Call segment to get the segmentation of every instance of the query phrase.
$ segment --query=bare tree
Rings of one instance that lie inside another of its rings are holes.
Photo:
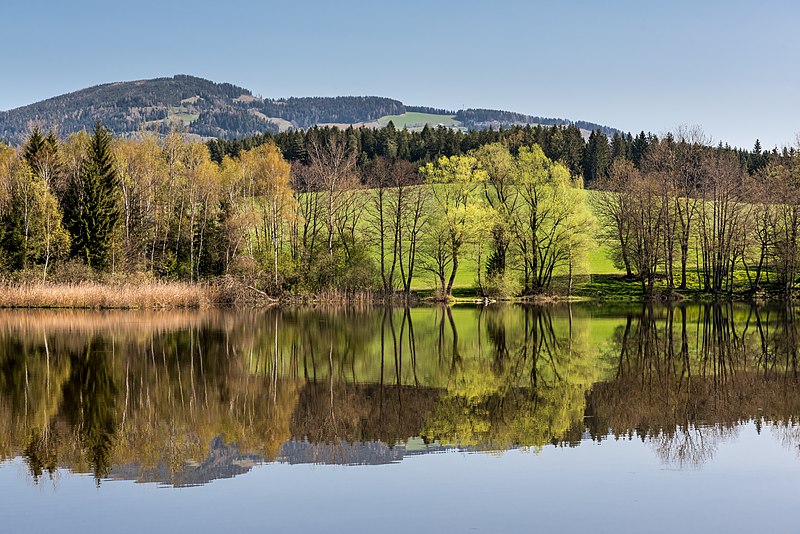
[[[770,202],[770,191],[764,180],[764,170],[758,177],[752,177],[746,176],[746,184],[743,188],[742,196],[749,200],[745,206],[746,212],[746,224],[742,256],[742,262],[752,291],[757,291],[761,289],[762,277],[765,273],[767,265],[768,257],[772,242],[772,229],[775,223],[774,219],[775,211]]]
[[[382,158],[377,158],[365,170],[365,182],[371,188],[370,197],[372,208],[370,219],[373,237],[378,247],[381,279],[384,293],[389,294],[394,291],[396,274],[398,269],[402,270],[403,224],[405,213],[409,207],[409,187],[414,181],[416,172],[410,163],[396,160],[392,161]]]
[[[632,265],[641,281],[643,291],[649,295],[653,295],[658,271],[658,266],[662,263],[664,250],[666,207],[663,200],[662,183],[656,174],[639,175],[629,186],[632,201],[629,206],[628,215],[632,240],[630,250],[630,257]]]
[[[317,175],[310,170],[309,166],[297,163],[292,166],[292,184],[298,206],[299,216],[295,219],[292,232],[293,252],[293,258],[301,267],[301,274],[307,279],[311,269],[317,260],[317,255],[322,244],[322,231],[324,224],[323,206],[321,200],[321,196],[317,192],[320,187],[316,181]]]
[[[606,177],[601,177],[596,184],[600,192],[594,198],[594,208],[602,223],[601,235],[604,240],[615,245],[615,262],[625,269],[627,278],[633,277],[630,247],[631,236],[632,232],[630,212],[632,204],[630,185],[640,179],[639,172],[629,160],[617,159],[612,164]]]
[[[660,141],[650,147],[647,156],[642,164],[644,172],[658,176],[664,211],[663,230],[664,268],[669,288],[675,287],[674,269],[676,249],[679,250],[680,272],[680,289],[686,289],[689,252],[697,211],[698,196],[697,189],[703,178],[703,155],[707,150],[708,138],[699,127],[681,126],[674,132],[669,133]]]
[[[704,175],[701,192],[702,200],[699,204],[699,215],[698,219],[701,244],[699,253],[702,257],[702,285],[704,290],[714,292],[733,291],[733,274],[739,257],[743,254],[743,247],[746,212],[739,196],[744,180],[744,173],[738,161],[731,155],[719,153],[705,158],[703,163]]]
[[[800,250],[798,246],[798,239],[800,232],[800,165],[796,156],[789,161],[768,166],[764,174],[765,184],[770,192],[769,199],[770,206],[774,213],[774,217],[771,223],[770,252],[775,261],[775,266],[779,280],[785,293],[790,294],[796,286],[796,281],[800,267]]]
[[[416,266],[419,244],[422,232],[427,226],[427,216],[428,188],[421,185],[412,186],[407,194],[407,207],[402,213],[399,252],[399,263],[403,289],[406,294],[410,293]]]
[[[310,162],[308,170],[314,184],[319,188],[324,200],[328,245],[328,253],[332,258],[334,249],[334,242],[338,228],[343,226],[341,219],[349,216],[348,205],[351,200],[349,193],[359,184],[356,175],[356,156],[354,152],[349,150],[345,139],[338,136],[327,136],[322,139],[315,137],[310,140],[307,147]]]

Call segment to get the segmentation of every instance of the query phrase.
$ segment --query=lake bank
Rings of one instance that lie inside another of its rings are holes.
[[[704,302],[709,301],[754,302],[787,300],[785,296],[777,292],[709,294],[693,289],[686,290],[660,291],[653,295],[646,295],[636,281],[605,277],[599,282],[577,288],[572,294],[554,293],[513,297],[482,296],[478,288],[459,288],[448,298],[437,297],[433,291],[414,291],[410,294],[397,293],[388,296],[378,292],[333,290],[311,293],[271,295],[255,287],[234,279],[226,278],[205,282],[143,281],[24,282],[0,284],[0,308],[127,309],[198,309],[222,307],[304,306],[341,306],[442,304],[549,304],[583,302]]]

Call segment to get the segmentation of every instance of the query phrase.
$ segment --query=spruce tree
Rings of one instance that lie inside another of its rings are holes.
[[[37,159],[45,147],[45,141],[38,127],[35,127],[24,147],[23,152],[23,156],[25,160],[31,168],[34,168]]]
[[[92,268],[101,270],[107,268],[113,232],[120,215],[119,204],[119,185],[111,148],[111,134],[98,122],[89,144],[87,154],[80,171],[70,182],[63,201],[66,226],[72,237],[72,256],[81,258]]]
[[[586,184],[591,184],[596,180],[606,176],[611,162],[609,141],[607,137],[599,131],[593,131],[590,135],[584,155],[584,163],[583,176]]]
[[[766,165],[767,161],[766,155],[762,151],[760,140],[756,139],[753,149],[747,162],[748,171],[751,175],[755,173]]]
[[[60,175],[62,170],[57,138],[51,130],[46,137],[42,136],[38,128],[34,128],[33,132],[24,146],[22,154],[25,161],[36,176],[42,179],[47,187],[51,189],[57,189],[56,186],[61,185]],[[60,191],[50,191],[55,194],[63,193],[63,186]]]
[[[637,168],[640,168],[651,142],[642,130],[640,134],[635,137],[631,145],[631,160]]]

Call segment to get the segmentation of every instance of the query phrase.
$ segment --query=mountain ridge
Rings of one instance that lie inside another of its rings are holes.
[[[387,122],[386,117],[402,117],[413,112],[415,119],[431,126],[441,124],[466,130],[507,127],[523,124],[574,125],[586,131],[599,130],[609,135],[621,130],[588,121],[534,116],[508,111],[488,109],[463,109],[454,111],[423,106],[411,106],[392,98],[376,96],[357,96],[268,98],[254,95],[251,90],[228,82],[220,83],[187,74],[181,74],[169,77],[105,83],[51,97],[31,104],[0,112],[0,139],[13,144],[20,144],[34,125],[46,130],[53,129],[62,135],[91,129],[98,120],[119,137],[135,136],[143,129],[164,133],[176,127],[202,139],[232,139],[288,129],[305,129],[316,125],[363,126],[377,127]],[[395,119],[398,127],[420,127],[424,124]]]

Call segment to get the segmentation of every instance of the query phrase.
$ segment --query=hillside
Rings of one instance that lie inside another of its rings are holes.
[[[134,135],[143,128],[164,133],[177,126],[201,138],[233,139],[263,133],[328,124],[377,126],[387,124],[391,119],[397,127],[420,128],[426,125],[468,129],[498,128],[519,124],[574,124],[584,130],[601,130],[607,133],[616,132],[613,128],[583,121],[538,117],[498,110],[474,109],[455,111],[416,106],[406,106],[398,100],[373,96],[297,97],[274,99],[255,96],[250,90],[227,83],[218,83],[188,75],[178,75],[168,78],[110,83],[87,88],[0,113],[0,139],[15,144],[20,143],[33,124],[46,129],[54,128],[62,135],[90,128],[99,120],[120,137]]]

